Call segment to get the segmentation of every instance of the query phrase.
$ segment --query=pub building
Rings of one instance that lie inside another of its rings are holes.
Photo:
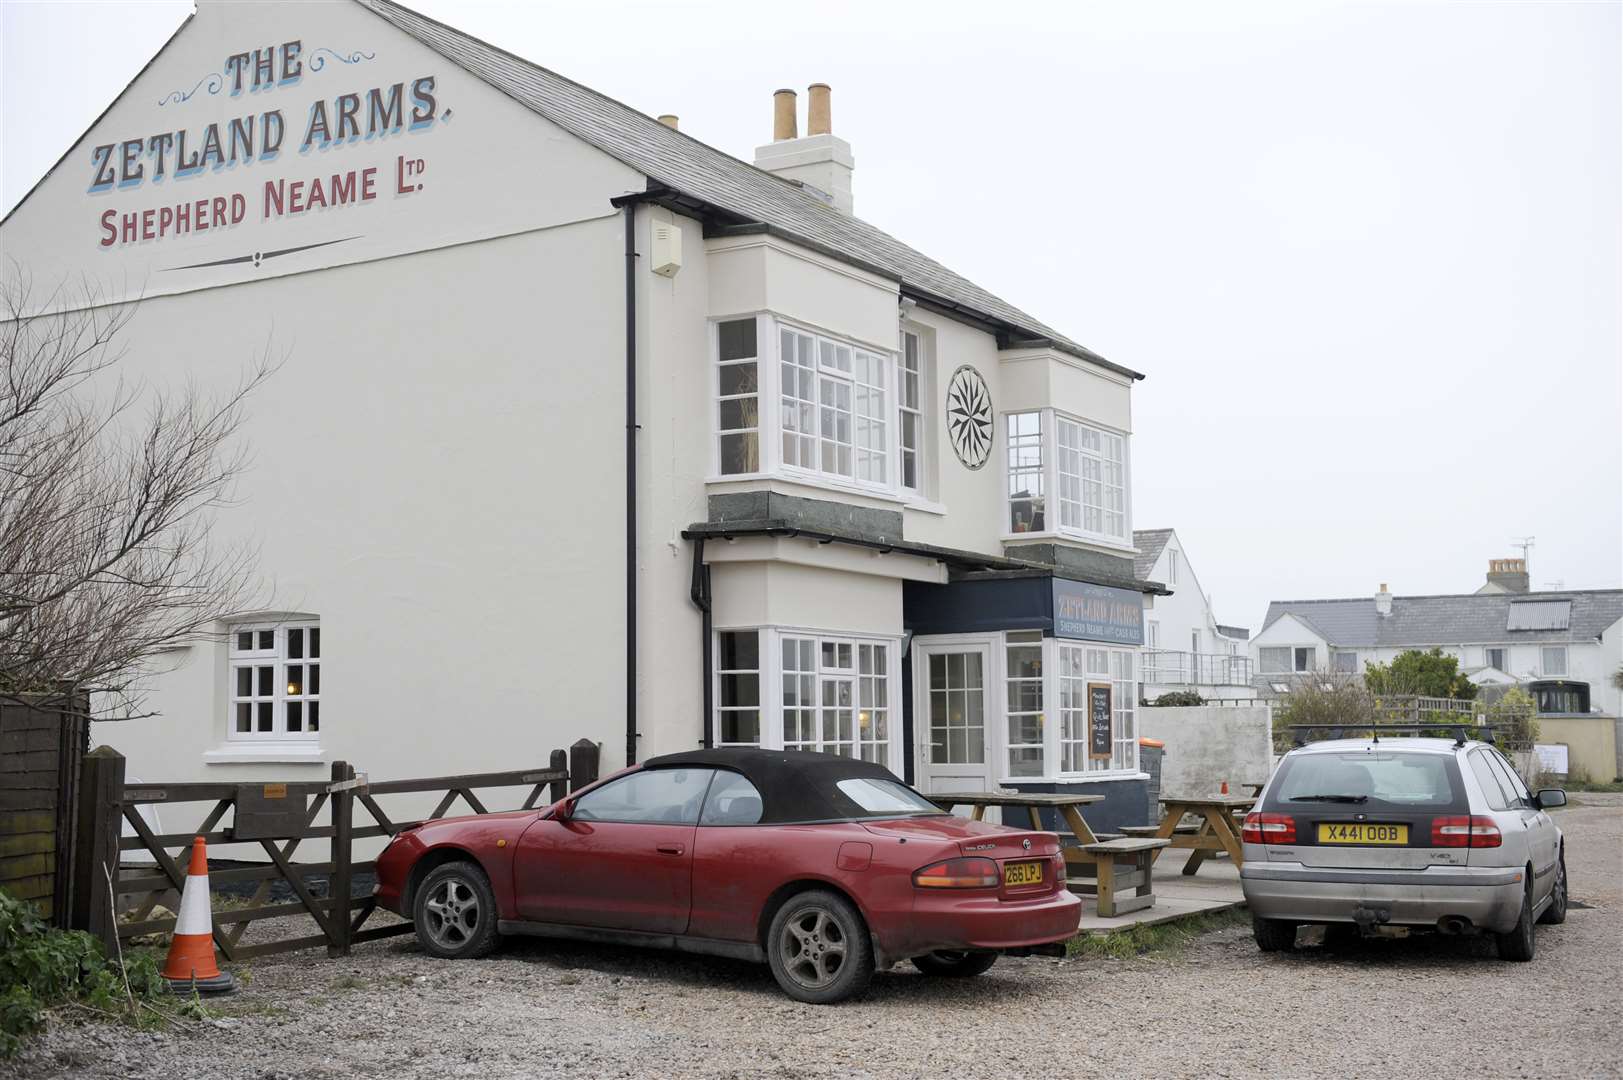
[[[704,744],[814,749],[880,761],[924,790],[1082,790],[1107,797],[1087,810],[1096,827],[1149,819],[1135,723],[1145,607],[1166,588],[1133,577],[1131,394],[1139,373],[1100,356],[855,215],[852,147],[835,133],[828,85],[794,90],[758,102],[773,135],[745,161],[543,68],[387,0],[318,4],[205,1],[2,224],[0,243],[41,304],[83,304],[56,284],[93,280],[106,300],[138,300],[119,374],[147,384],[231,388],[266,346],[284,361],[250,400],[243,435],[254,462],[216,524],[220,539],[251,539],[273,594],[263,610],[221,613],[218,635],[169,653],[148,684],[149,718],[95,732],[128,756],[130,776],[152,780],[318,779],[340,758],[379,778],[475,773],[536,760],[583,737],[602,743],[605,768]]]

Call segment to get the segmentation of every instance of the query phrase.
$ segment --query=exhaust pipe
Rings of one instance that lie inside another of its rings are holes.
[[[1469,934],[1473,929],[1471,921],[1463,916],[1451,915],[1442,917],[1438,922],[1438,932],[1447,935],[1462,935]]]

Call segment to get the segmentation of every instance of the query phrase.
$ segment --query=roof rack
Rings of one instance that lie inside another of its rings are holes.
[[[1356,736],[1363,732],[1371,732],[1373,742],[1379,743],[1381,733],[1413,733],[1425,730],[1454,730],[1455,746],[1463,746],[1472,736],[1477,737],[1490,744],[1494,743],[1493,731],[1510,725],[1480,724],[1456,721],[1452,722],[1419,721],[1410,723],[1318,724],[1287,725],[1287,730],[1293,731],[1293,745],[1299,747],[1306,746],[1305,731],[1327,731],[1329,740]]]

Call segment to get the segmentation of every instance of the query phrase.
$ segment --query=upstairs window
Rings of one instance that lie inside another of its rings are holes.
[[[1567,646],[1545,646],[1541,648],[1541,674],[1548,676],[1566,676],[1568,672],[1568,657]]]
[[[1503,647],[1487,647],[1485,651],[1485,662],[1487,666],[1508,673],[1509,671],[1507,660],[1507,649]]]
[[[1008,414],[1005,418],[1009,533],[1052,532],[1081,539],[1093,539],[1120,546],[1130,543],[1127,485],[1126,437],[1046,410]],[[1057,516],[1047,513],[1045,493],[1051,489],[1055,496]]]
[[[918,333],[904,331],[902,335],[903,348],[899,363],[898,400],[900,458],[900,485],[917,494],[925,493],[924,426],[923,403],[927,395],[922,339]]]
[[[760,387],[756,319],[751,318],[721,322],[718,327],[718,425],[721,474],[727,475],[756,473],[761,469],[760,440]]]
[[[1259,665],[1262,673],[1305,673],[1313,670],[1315,649],[1311,646],[1303,647],[1259,647]]]
[[[321,660],[321,628],[316,622],[292,624],[240,624],[229,629],[229,737],[235,740],[314,740],[320,732]]]
[[[1039,412],[1010,414],[1006,419],[1009,494],[1010,533],[1039,532],[1045,530],[1042,416]]]
[[[1058,467],[1060,525],[1064,528],[1121,540],[1126,540],[1126,491],[1124,438],[1062,417],[1055,417],[1059,450]]]

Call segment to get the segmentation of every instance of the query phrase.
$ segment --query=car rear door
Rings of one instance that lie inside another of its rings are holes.
[[[1436,846],[1432,829],[1439,818],[1469,815],[1469,797],[1452,754],[1377,745],[1368,748],[1302,754],[1288,759],[1269,788],[1262,812],[1287,815],[1292,819],[1294,842],[1268,845],[1267,859],[1325,868],[1404,870],[1421,871],[1432,865],[1466,866],[1466,848]]]
[[[696,824],[714,770],[699,768],[638,770],[580,796],[567,820],[540,819],[521,836],[514,862],[515,901],[520,917],[529,921],[679,935],[686,931],[691,911],[693,854]]]
[[[1491,763],[1506,789],[1509,804],[1506,816],[1513,815],[1520,823],[1527,847],[1527,856],[1534,868],[1536,895],[1542,897],[1553,887],[1555,866],[1558,848],[1557,831],[1549,815],[1534,806],[1531,794],[1512,765],[1498,751],[1481,751]]]

